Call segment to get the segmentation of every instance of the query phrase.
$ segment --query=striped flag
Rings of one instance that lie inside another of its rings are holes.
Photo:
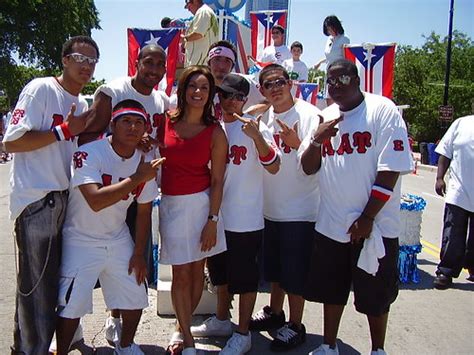
[[[277,24],[285,28],[287,27],[287,10],[281,11],[250,12],[251,34],[252,56],[255,58],[259,58],[264,48],[272,44],[271,29]]]
[[[299,98],[312,104],[312,105],[316,105],[317,103],[317,97],[319,90],[319,86],[317,83],[294,83],[294,85],[296,84],[297,88],[295,98]]]
[[[247,54],[249,50],[249,45],[248,40],[244,42],[244,39],[248,39],[250,36],[250,28],[228,17],[226,22],[227,24],[226,39],[230,42],[234,44],[237,50],[237,61],[234,70],[239,73],[247,73],[249,69]]]
[[[179,28],[173,28],[158,30],[153,30],[131,28],[127,29],[128,43],[128,75],[133,76],[136,71],[135,65],[140,49],[149,44],[156,44],[162,47],[167,52],[166,85],[166,92],[169,96],[170,94],[174,83],[177,63],[178,63],[180,35],[182,30]]]
[[[378,94],[392,99],[393,90],[394,70],[396,43],[392,43],[374,44],[366,43],[361,45],[344,45],[344,54],[347,59],[355,63],[358,69],[360,80],[360,87],[362,91]]]

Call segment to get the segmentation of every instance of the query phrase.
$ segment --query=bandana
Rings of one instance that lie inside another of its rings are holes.
[[[220,56],[225,57],[226,57],[232,60],[233,63],[235,63],[235,56],[232,50],[229,48],[221,46],[219,46],[210,50],[208,54],[208,63],[212,58]]]
[[[143,110],[135,108],[122,108],[112,112],[112,121],[116,121],[117,120],[121,117],[125,115],[135,115],[140,116],[146,123],[146,114]]]

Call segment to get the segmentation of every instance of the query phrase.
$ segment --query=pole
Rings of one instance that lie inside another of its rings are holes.
[[[445,77],[444,95],[443,104],[445,107],[448,103],[449,83],[450,72],[451,60],[451,50],[452,34],[453,20],[454,4],[454,0],[451,0],[450,3],[449,24],[448,33],[448,38],[446,66]]]

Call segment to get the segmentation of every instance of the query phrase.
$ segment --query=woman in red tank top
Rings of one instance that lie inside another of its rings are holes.
[[[160,263],[172,265],[172,285],[171,294],[180,331],[174,334],[167,352],[171,354],[183,352],[183,354],[195,354],[194,341],[190,331],[192,314],[199,303],[203,291],[205,258],[220,253],[226,249],[223,227],[218,217],[223,191],[223,184],[227,153],[227,140],[224,132],[220,125],[211,114],[212,100],[215,94],[214,78],[206,66],[190,66],[183,71],[177,90],[178,104],[176,112],[167,117],[164,127],[164,147],[159,149],[161,156],[166,158],[166,163],[163,167],[161,188],[163,194],[160,206]]]

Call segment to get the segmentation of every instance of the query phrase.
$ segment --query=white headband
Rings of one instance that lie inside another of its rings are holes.
[[[135,108],[123,108],[117,110],[112,113],[112,121],[116,121],[119,118],[124,115],[136,115],[141,117],[145,122],[147,121],[145,112],[142,110]]]
[[[226,57],[232,60],[233,63],[235,63],[235,56],[233,51],[229,48],[221,46],[219,46],[210,50],[208,54],[208,62],[213,58],[219,56]]]

